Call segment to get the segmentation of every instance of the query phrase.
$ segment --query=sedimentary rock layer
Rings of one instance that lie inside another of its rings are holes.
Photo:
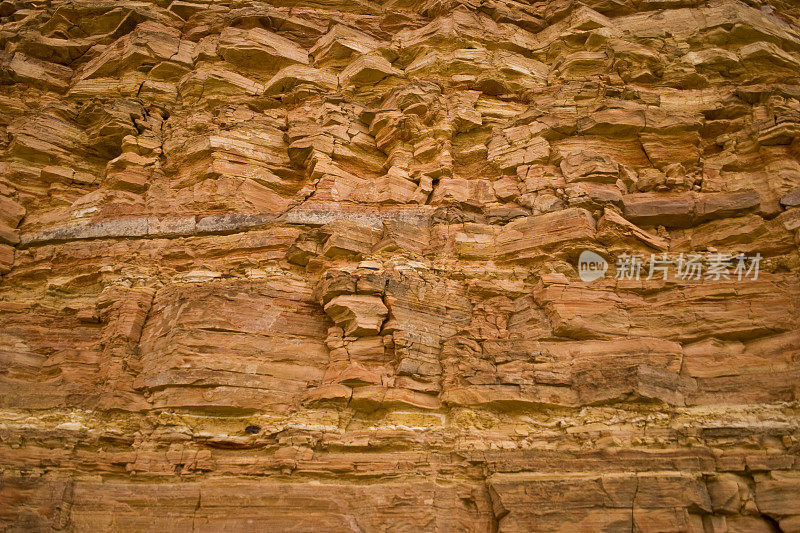
[[[0,530],[217,531],[800,531],[800,7],[791,0],[434,0],[378,2],[3,0],[0,14]],[[646,275],[652,259],[715,255],[759,257],[759,270],[714,276]],[[609,263],[605,277],[582,279],[578,260],[587,249]],[[640,255],[644,262],[639,279],[618,258]]]

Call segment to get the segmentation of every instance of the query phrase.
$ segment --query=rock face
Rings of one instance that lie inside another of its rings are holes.
[[[793,0],[627,0],[342,2],[3,0],[0,14],[0,529],[18,531],[694,531],[713,532],[800,531],[800,6]],[[761,258],[758,276],[646,276],[650,258],[742,253]],[[583,282],[577,259],[587,249],[609,261],[607,276]],[[644,262],[639,280],[616,259],[639,254]]]

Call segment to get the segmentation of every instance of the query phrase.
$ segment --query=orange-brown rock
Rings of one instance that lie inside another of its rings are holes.
[[[473,531],[800,532],[800,8],[795,0],[411,0],[400,2],[129,1],[1,0],[0,5],[0,531]],[[760,259],[758,271],[734,270],[740,254]],[[690,275],[688,260],[702,261],[702,275]]]

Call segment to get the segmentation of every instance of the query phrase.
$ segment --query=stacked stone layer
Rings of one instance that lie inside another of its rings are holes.
[[[800,7],[790,0],[462,0],[372,2],[4,0],[0,4],[0,523],[3,530],[590,531],[800,532]],[[759,253],[759,278],[616,280],[614,260],[622,254]],[[584,283],[575,268],[583,250],[593,250],[612,263],[606,278]]]

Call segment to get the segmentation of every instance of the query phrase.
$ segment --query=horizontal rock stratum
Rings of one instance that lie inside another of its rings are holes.
[[[0,531],[137,531],[800,532],[800,6],[796,0],[400,0],[394,1],[4,0],[0,2]],[[749,258],[749,271],[734,271],[735,258]],[[687,259],[708,270],[693,278]],[[590,281],[580,258],[593,257]]]

